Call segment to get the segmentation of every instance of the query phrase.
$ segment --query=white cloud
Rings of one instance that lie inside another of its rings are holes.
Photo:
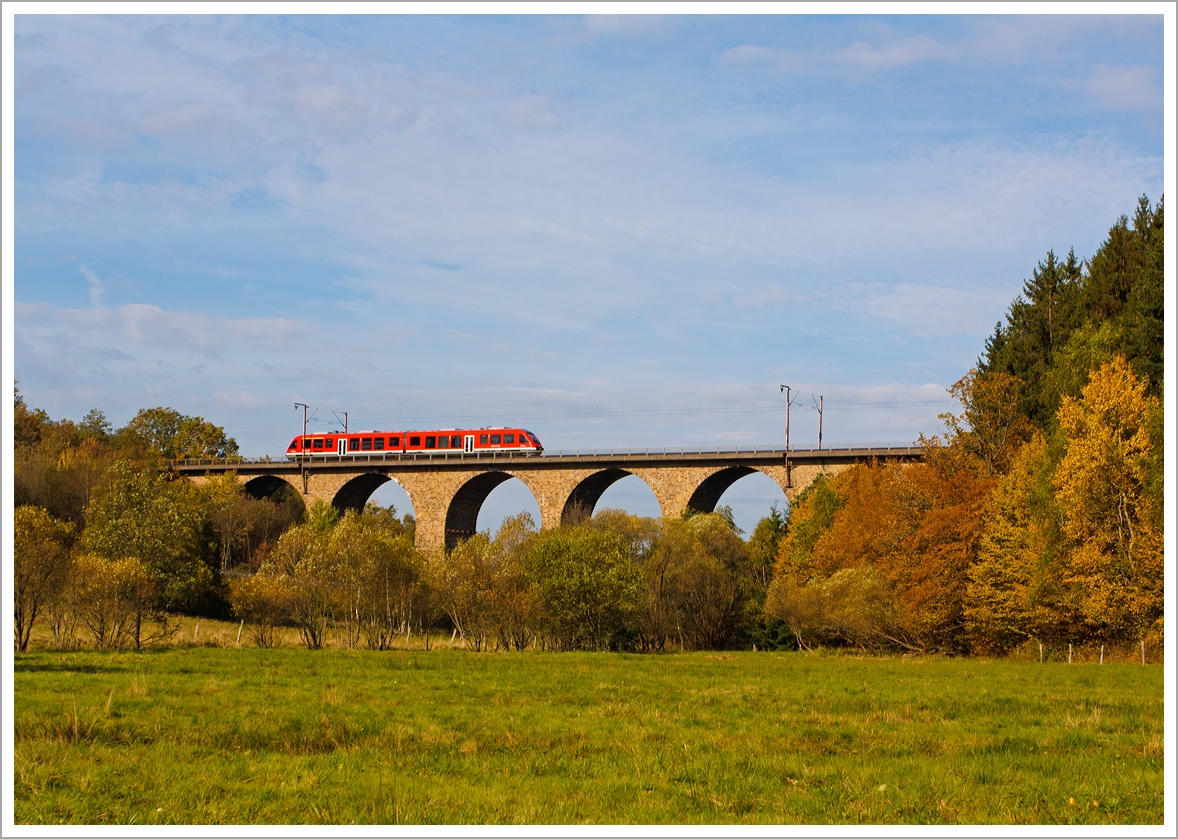
[[[951,52],[932,37],[925,35],[897,40],[877,48],[860,41],[856,41],[847,47],[829,54],[831,59],[862,69],[892,69],[914,63],[947,59],[951,57]]]
[[[548,97],[537,95],[526,95],[512,99],[507,106],[507,115],[509,123],[514,126],[529,131],[546,131],[558,127],[558,120],[552,112],[552,103]]]
[[[1102,66],[1094,69],[1086,84],[1087,92],[1106,109],[1122,111],[1134,111],[1160,114],[1162,103],[1161,74],[1157,69],[1149,67],[1116,67]]]
[[[862,41],[855,41],[843,48],[822,52],[808,52],[789,49],[771,49],[747,43],[720,52],[720,61],[730,64],[759,64],[771,66],[782,73],[802,73],[843,74],[849,71],[887,71],[913,64],[951,59],[954,55],[952,51],[930,36],[920,36],[893,40],[874,47]]]
[[[582,17],[587,32],[595,34],[632,36],[649,34],[662,28],[674,19],[670,17],[661,15],[630,14],[593,14]]]
[[[101,298],[106,286],[91,269],[83,265],[80,268],[80,272],[86,279],[90,286],[88,293],[90,302],[92,307],[97,308],[101,306]]]

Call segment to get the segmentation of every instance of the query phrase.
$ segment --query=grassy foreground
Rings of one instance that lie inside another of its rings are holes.
[[[20,823],[991,823],[1161,823],[1163,819],[1163,667],[1037,664],[968,660],[813,657],[795,653],[700,653],[657,656],[594,654],[262,650],[194,648],[135,653],[29,653],[15,657],[15,822]]]

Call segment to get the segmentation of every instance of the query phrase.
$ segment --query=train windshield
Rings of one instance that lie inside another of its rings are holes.
[[[537,436],[531,431],[525,430],[525,432],[531,439],[537,447],[542,448],[542,445],[539,440]]]

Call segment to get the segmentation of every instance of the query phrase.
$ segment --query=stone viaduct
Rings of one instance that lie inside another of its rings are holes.
[[[857,463],[879,460],[910,462],[921,459],[924,450],[918,447],[875,447],[790,450],[787,461],[784,450],[653,450],[565,455],[381,453],[320,457],[309,463],[261,459],[173,461],[171,471],[199,482],[232,471],[250,495],[266,498],[286,483],[295,488],[307,505],[323,500],[341,510],[362,508],[379,485],[394,479],[407,493],[415,510],[417,547],[428,551],[453,546],[476,531],[478,512],[490,492],[503,482],[516,477],[530,489],[539,507],[542,528],[557,527],[578,508],[592,510],[609,485],[628,475],[637,475],[651,488],[665,517],[680,517],[688,508],[711,513],[725,490],[741,478],[758,470],[774,480],[790,500],[820,474],[835,474]]]

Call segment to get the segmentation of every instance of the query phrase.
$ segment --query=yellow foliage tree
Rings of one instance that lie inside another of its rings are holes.
[[[1064,396],[1057,418],[1066,437],[1066,451],[1055,474],[1056,500],[1064,516],[1063,529],[1068,549],[1065,559],[1064,579],[1091,635],[1098,638],[1139,638],[1149,631],[1162,614],[1164,573],[1162,533],[1157,525],[1156,497],[1148,491],[1149,467],[1154,445],[1149,429],[1151,412],[1158,410],[1155,398],[1146,399],[1146,384],[1137,378],[1126,360],[1119,356],[1092,374],[1079,400]]]

